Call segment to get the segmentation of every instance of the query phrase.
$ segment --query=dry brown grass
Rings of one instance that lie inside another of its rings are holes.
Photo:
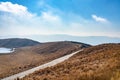
[[[44,69],[34,72],[34,73],[27,76],[20,80],[120,80],[120,44],[102,44],[104,45],[100,45],[88,48],[81,52],[75,55],[69,59],[55,66]]]
[[[46,43],[31,47],[26,47],[18,49],[13,53],[10,54],[0,55],[0,78],[2,78],[16,73],[21,72],[25,70],[29,69],[42,64],[50,61],[57,58],[65,55],[77,50],[81,48],[83,44],[79,45],[81,44],[78,44],[70,42],[49,42],[51,43]]]

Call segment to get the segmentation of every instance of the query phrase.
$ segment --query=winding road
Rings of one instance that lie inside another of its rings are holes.
[[[51,62],[46,63],[37,67],[35,67],[31,69],[24,71],[14,75],[1,79],[2,80],[15,80],[17,78],[22,78],[27,75],[29,75],[29,74],[34,72],[35,71],[39,70],[40,69],[44,69],[44,68],[53,66],[66,60],[75,54],[83,50],[82,48],[81,50],[79,50],[70,54],[64,56],[51,61]]]

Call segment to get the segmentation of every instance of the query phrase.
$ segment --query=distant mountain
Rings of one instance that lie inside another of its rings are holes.
[[[74,41],[81,42],[93,45],[96,45],[106,43],[120,43],[120,38],[116,37],[112,37],[100,36],[74,36],[62,34],[63,35],[59,34],[55,34],[57,35],[37,35],[23,36],[18,36],[21,38],[25,38],[23,37],[27,38],[41,42],[49,42],[53,41],[51,42],[58,41]],[[14,37],[18,37],[14,35],[15,36],[0,36],[0,38],[5,38]]]
[[[0,39],[0,47],[12,48],[16,48],[29,46],[33,46],[41,43],[39,43],[39,42],[28,39],[18,38],[11,38],[7,39]]]
[[[120,80],[120,44],[101,44],[103,45],[99,45],[87,48],[80,52],[76,54],[67,60],[54,66],[39,70],[27,76],[20,80],[29,80],[27,79],[36,80]]]
[[[26,36],[25,37],[35,40],[42,42],[58,41],[74,41],[81,42],[93,45],[96,45],[106,43],[120,43],[120,38],[114,37],[99,36],[77,36],[65,35],[61,35],[57,34],[59,35],[40,35]]]

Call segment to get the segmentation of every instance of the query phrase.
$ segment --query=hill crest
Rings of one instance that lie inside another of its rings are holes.
[[[38,42],[30,39],[22,38],[9,38],[7,39],[0,39],[0,47],[12,48],[16,48],[29,46],[33,46],[41,43]]]

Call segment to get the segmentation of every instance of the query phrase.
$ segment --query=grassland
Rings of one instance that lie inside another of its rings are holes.
[[[65,61],[55,66],[46,68],[35,72],[34,73],[27,76],[21,79],[22,80],[120,80],[120,44],[101,44],[103,45],[99,45],[84,49],[85,50],[77,54]]]
[[[81,43],[77,43],[73,42],[64,41],[62,42],[55,42],[43,43],[39,45],[29,47],[25,47],[16,49],[16,51],[12,53],[8,54],[1,54],[0,57],[0,78],[1,78],[12,75],[16,73],[21,72],[23,71],[34,67],[45,63],[57,58],[63,56],[67,54],[69,54],[74,51],[78,50],[78,49],[87,47],[90,45],[86,45]]]

